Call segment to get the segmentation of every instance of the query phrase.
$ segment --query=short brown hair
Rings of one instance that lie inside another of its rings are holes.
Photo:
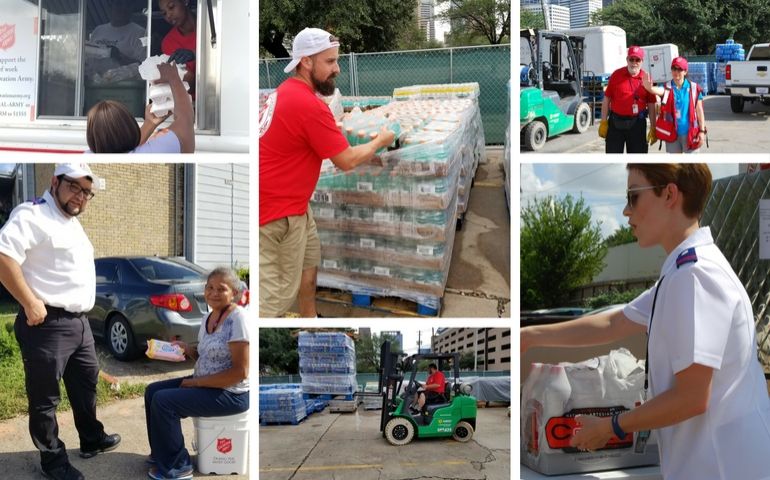
[[[712,177],[709,167],[703,163],[662,164],[658,163],[628,163],[627,170],[638,170],[653,186],[666,185],[674,183],[683,194],[684,198],[683,207],[683,213],[689,218],[700,218],[710,194],[712,186]],[[663,187],[654,188],[655,195],[660,196]]]
[[[98,103],[91,108],[87,115],[87,143],[92,153],[127,153],[138,147],[141,140],[141,131],[132,113],[122,103],[110,100],[106,100]]]

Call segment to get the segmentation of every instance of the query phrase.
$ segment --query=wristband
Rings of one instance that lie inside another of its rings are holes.
[[[620,413],[615,413],[611,418],[611,422],[613,431],[616,436],[621,440],[625,438],[628,433],[624,432],[619,424],[619,417]]]

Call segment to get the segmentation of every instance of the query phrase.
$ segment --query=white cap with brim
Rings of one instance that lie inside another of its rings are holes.
[[[64,175],[73,179],[77,179],[85,177],[89,177],[94,183],[98,177],[93,174],[89,166],[85,163],[62,163],[56,165],[54,172],[54,176]]]
[[[289,64],[285,67],[284,72],[288,73],[294,70],[302,58],[314,55],[330,48],[339,47],[339,43],[330,33],[318,28],[305,28],[294,38],[292,52],[292,59]]]

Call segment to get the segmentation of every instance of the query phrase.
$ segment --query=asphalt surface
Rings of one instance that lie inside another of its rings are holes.
[[[510,461],[510,437],[511,419],[506,408],[478,408],[476,431],[472,440],[463,444],[450,439],[418,439],[405,446],[399,447],[390,445],[379,432],[380,410],[365,410],[360,406],[357,412],[344,414],[323,412],[313,414],[298,425],[260,426],[259,480],[405,480],[409,479],[460,480],[507,480],[511,478]]]
[[[510,264],[510,216],[503,187],[504,179],[502,161],[503,151],[501,147],[488,147],[487,152],[487,162],[478,166],[462,229],[456,232],[447,284],[440,316],[459,318],[510,318]],[[398,312],[392,312],[355,307],[349,304],[341,304],[318,301],[318,312],[325,317],[376,317],[399,316]],[[299,312],[296,301],[291,312]]]
[[[109,403],[97,408],[97,415],[108,433],[119,433],[123,440],[116,450],[102,454],[90,459],[79,458],[79,442],[71,411],[61,412],[57,415],[61,437],[67,447],[70,462],[90,480],[130,480],[147,478],[148,467],[145,462],[149,449],[145,424],[144,402],[143,397]],[[23,415],[0,423],[0,478],[19,480],[37,480],[45,478],[41,473],[39,463],[39,453],[31,441],[28,431],[28,415]],[[146,383],[192,374],[193,362],[176,363],[155,361],[143,358],[130,362],[121,362],[111,358],[102,345],[97,345],[97,355],[103,372],[117,380],[119,384],[132,383]],[[192,419],[182,420],[185,443],[195,463],[195,453],[193,449],[194,431]],[[194,474],[196,479],[215,479],[223,476],[198,474],[197,470]],[[231,475],[223,478],[234,479],[247,479],[249,475]]]
[[[758,153],[767,154],[770,150],[770,108],[756,102],[752,104],[746,103],[743,113],[738,114],[731,112],[729,96],[711,95],[704,98],[704,111],[708,133],[709,148],[701,148],[700,153],[718,154],[723,153]],[[605,143],[598,135],[598,119],[584,134],[566,133],[548,140],[543,148],[536,152],[532,152],[521,149],[522,153],[604,153]],[[660,151],[657,143],[650,147],[650,154],[665,154],[665,144]]]

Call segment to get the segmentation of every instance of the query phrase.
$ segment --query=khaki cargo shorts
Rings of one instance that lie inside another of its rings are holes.
[[[320,243],[315,222],[309,205],[306,214],[281,218],[260,227],[259,236],[259,313],[260,317],[279,317],[286,313],[296,299],[299,291],[302,271],[308,268],[318,267],[321,261]]]

